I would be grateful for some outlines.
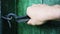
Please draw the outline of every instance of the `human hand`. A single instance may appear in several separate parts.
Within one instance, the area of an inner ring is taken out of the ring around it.
[[[31,19],[26,23],[33,25],[42,25],[44,23],[46,23],[44,22],[48,20],[59,19],[60,17],[60,5],[55,5],[51,6],[43,4],[35,4],[27,8],[27,14]]]

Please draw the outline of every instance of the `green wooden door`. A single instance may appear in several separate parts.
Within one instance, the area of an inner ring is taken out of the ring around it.
[[[18,26],[18,34],[60,34],[60,25],[56,23],[60,23],[57,21],[50,21],[45,24],[41,26],[35,26],[29,25],[25,23],[19,23]],[[49,5],[60,4],[60,0],[18,0],[18,6],[17,4],[18,9],[17,12],[18,10],[18,15],[21,16],[25,16],[26,15],[26,11],[27,7],[32,5],[33,4],[48,4]]]

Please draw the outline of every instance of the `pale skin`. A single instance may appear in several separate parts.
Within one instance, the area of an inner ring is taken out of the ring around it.
[[[60,5],[55,5],[51,6],[44,4],[35,4],[27,8],[27,15],[31,18],[27,23],[27,24],[34,25],[41,25],[45,23],[45,21],[50,20],[56,19],[60,19]]]

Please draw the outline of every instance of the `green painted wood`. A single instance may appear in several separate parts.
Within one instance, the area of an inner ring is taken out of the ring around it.
[[[43,2],[44,4],[53,5],[59,4],[60,6],[60,0],[43,0]]]
[[[60,34],[60,25],[56,23],[60,23],[57,21],[51,21],[53,22],[50,21],[45,24],[40,26],[35,26],[29,25],[25,23],[19,23],[18,26],[18,34]],[[19,0],[18,3],[17,7],[18,9],[18,15],[21,16],[25,16],[26,15],[26,11],[27,7],[32,5],[33,4],[50,4],[48,5],[60,4],[60,0]]]

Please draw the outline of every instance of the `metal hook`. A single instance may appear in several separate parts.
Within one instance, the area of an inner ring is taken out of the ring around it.
[[[10,13],[6,16],[7,17],[2,16],[2,19],[7,20],[8,23],[10,28],[11,28],[11,22],[10,21],[14,18],[17,23],[26,22],[30,19],[28,16],[17,16],[16,14]]]

